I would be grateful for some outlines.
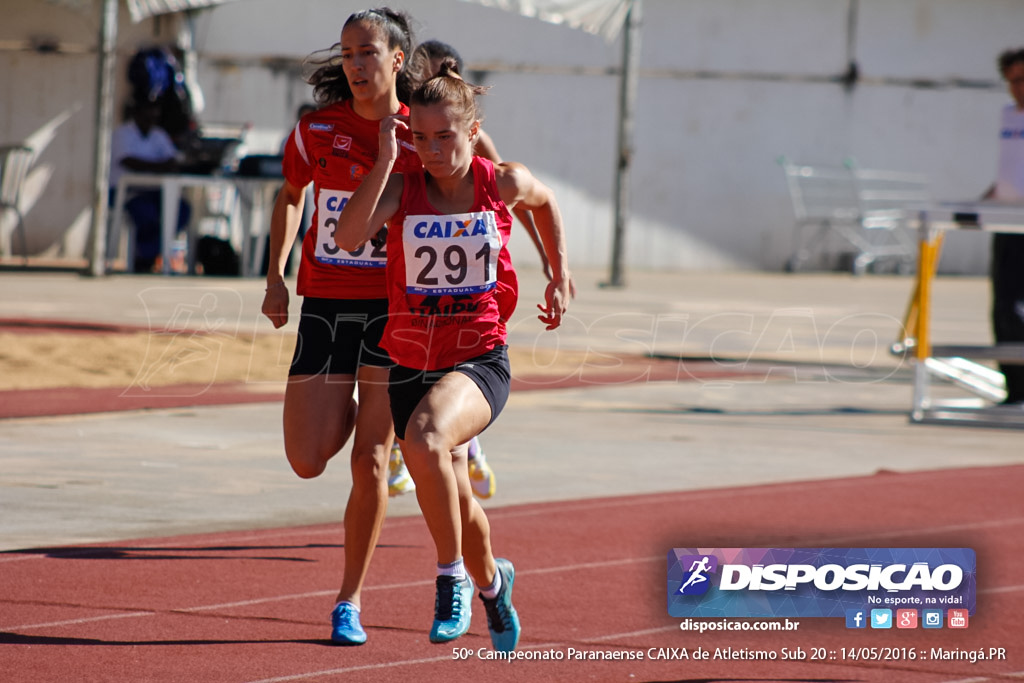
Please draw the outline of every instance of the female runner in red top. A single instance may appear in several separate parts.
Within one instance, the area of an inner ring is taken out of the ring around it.
[[[296,347],[284,399],[284,436],[287,459],[300,478],[317,477],[354,431],[351,465],[353,483],[345,514],[345,560],[342,584],[332,616],[332,641],[347,645],[361,644],[367,639],[359,618],[361,588],[385,515],[387,503],[387,461],[393,434],[387,391],[388,368],[393,364],[379,343],[386,319],[385,251],[382,237],[349,252],[337,248],[333,234],[341,210],[372,167],[378,152],[379,120],[409,111],[399,98],[407,99],[412,81],[404,61],[414,45],[408,16],[388,9],[374,9],[352,14],[342,28],[340,44],[331,49],[310,80],[321,108],[302,117],[285,145],[283,168],[285,179],[271,219],[270,265],[262,311],[279,328],[288,322],[288,291],[282,274],[297,233],[307,184],[315,183],[313,223],[304,240],[296,292],[304,297]],[[408,141],[399,144],[395,170],[420,167],[418,159]],[[358,410],[353,394],[358,381]]]
[[[511,220],[509,208],[517,205],[532,210],[552,271],[540,317],[550,330],[558,327],[570,297],[569,276],[561,218],[552,192],[519,163],[493,163],[472,153],[481,124],[475,97],[484,90],[462,82],[451,61],[412,95],[408,125],[401,116],[382,121],[379,158],[339,220],[336,236],[340,248],[357,249],[387,221],[389,319],[382,344],[397,363],[390,373],[391,408],[397,436],[416,485],[417,498],[436,546],[439,573],[431,642],[446,642],[461,636],[469,628],[473,580],[479,585],[494,648],[505,652],[516,648],[521,625],[511,600],[515,571],[510,561],[492,556],[488,518],[472,495],[464,449],[456,448],[484,430],[497,416],[508,397],[510,374],[506,345],[506,323],[516,304],[518,287],[507,249]],[[401,149],[397,134],[409,127],[424,170],[392,174]]]
[[[457,50],[449,44],[436,40],[427,40],[418,45],[409,59],[409,66],[416,75],[418,85],[437,75],[444,60],[448,58],[454,60],[457,73],[461,75],[463,71],[463,61]],[[474,494],[479,498],[487,499],[493,496],[496,490],[496,477],[476,436],[468,443],[468,470]],[[389,464],[389,495],[393,496],[413,490],[414,486],[402,459],[400,447],[396,441],[392,448]],[[520,206],[510,208],[513,214],[525,229],[538,252],[545,275],[550,279],[551,273],[542,242],[536,228],[531,212]],[[474,141],[474,154],[485,158],[495,163],[501,163],[502,159],[488,134],[480,128]],[[575,285],[570,281],[570,290],[575,297]]]

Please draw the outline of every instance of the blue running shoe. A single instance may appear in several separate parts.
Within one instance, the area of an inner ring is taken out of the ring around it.
[[[472,598],[474,587],[471,579],[467,577],[461,580],[452,576],[437,576],[436,583],[435,617],[429,638],[432,643],[442,643],[456,639],[468,631],[471,619]]]
[[[350,603],[345,602],[337,604],[331,613],[332,627],[331,639],[333,643],[340,645],[360,645],[366,642],[367,635],[360,623],[359,610]]]
[[[480,596],[484,604],[493,647],[496,651],[510,652],[515,650],[519,640],[521,629],[518,615],[512,604],[512,592],[515,575],[514,566],[509,560],[498,557],[495,561],[502,578],[502,584],[498,594],[493,598],[486,598],[481,592]]]

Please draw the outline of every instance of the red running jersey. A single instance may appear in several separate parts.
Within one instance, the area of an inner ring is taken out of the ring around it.
[[[405,174],[401,208],[391,221],[386,243],[389,255],[387,266],[389,317],[382,344],[396,363],[410,368],[432,370],[451,367],[506,343],[506,323],[517,305],[518,285],[507,247],[512,219],[509,210],[499,196],[493,163],[481,157],[473,157],[474,199],[472,207],[465,213],[443,214],[430,205],[423,170]]]
[[[283,173],[288,182],[300,188],[314,182],[314,210],[311,226],[304,238],[296,292],[303,296],[338,299],[373,299],[386,297],[386,248],[368,242],[355,252],[342,251],[334,241],[337,217],[374,164],[378,153],[379,121],[366,120],[354,112],[351,99],[324,107],[301,118],[287,141],[284,152]],[[420,168],[419,159],[410,143],[408,130],[398,131],[401,152],[394,171],[408,171]],[[408,116],[408,109],[403,103],[399,113]]]

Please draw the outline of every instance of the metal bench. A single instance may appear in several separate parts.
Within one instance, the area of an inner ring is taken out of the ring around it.
[[[13,231],[19,232],[22,256],[27,263],[28,257],[27,235],[21,204],[21,194],[22,188],[34,161],[34,152],[32,148],[20,144],[0,146],[0,228],[2,228],[4,215],[8,210],[15,215],[15,225]],[[12,255],[11,244],[5,239],[0,239],[0,254]]]
[[[929,202],[928,178],[920,174],[860,168],[851,162],[835,166],[800,164],[781,157],[779,164],[784,170],[795,217],[794,250],[786,265],[786,271],[797,272],[813,261],[820,266],[831,257],[838,258],[848,254],[851,259],[849,266],[854,274],[861,275],[884,260],[894,261],[898,273],[912,273],[916,258],[916,245],[913,233],[919,209]]]

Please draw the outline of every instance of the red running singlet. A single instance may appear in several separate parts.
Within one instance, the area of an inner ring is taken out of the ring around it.
[[[396,363],[407,367],[426,370],[446,368],[489,351],[506,342],[506,322],[513,313],[518,297],[518,284],[507,248],[512,218],[498,192],[493,163],[481,157],[473,157],[474,201],[468,212],[446,215],[435,209],[428,200],[425,173],[421,170],[405,174],[400,210],[389,223],[387,268],[389,317],[382,344]]]
[[[378,152],[379,122],[362,118],[352,109],[352,100],[344,100],[303,116],[286,142],[283,164],[284,177],[294,186],[303,187],[313,181],[315,206],[311,226],[303,241],[302,258],[297,281],[297,294],[304,296],[337,299],[382,299],[386,297],[386,249],[369,241],[356,251],[347,253],[335,244],[334,235],[339,214],[374,164]],[[420,164],[407,131],[398,131],[401,151],[394,168],[395,172],[419,169]],[[408,115],[408,109],[403,103],[399,114]]]

